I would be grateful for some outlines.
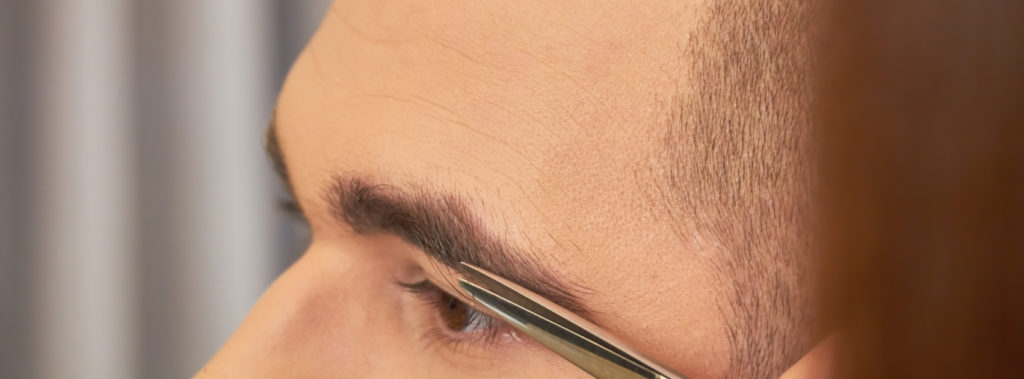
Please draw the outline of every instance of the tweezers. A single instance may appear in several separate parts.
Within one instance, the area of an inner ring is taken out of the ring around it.
[[[598,326],[525,288],[479,267],[461,261],[459,270],[462,275],[458,280],[459,285],[478,302],[513,327],[532,338],[598,379],[614,378],[649,378],[686,379],[681,375],[674,373],[637,353]]]

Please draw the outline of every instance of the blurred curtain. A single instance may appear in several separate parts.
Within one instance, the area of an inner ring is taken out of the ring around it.
[[[265,287],[299,252],[304,238],[274,206],[280,191],[262,151],[262,133],[287,68],[315,29],[328,5],[327,0],[136,0],[4,0],[0,6],[0,236],[0,378],[177,378],[190,376],[224,342]]]

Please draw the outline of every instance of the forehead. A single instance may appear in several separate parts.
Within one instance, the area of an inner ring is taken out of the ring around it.
[[[401,2],[335,2],[323,25],[290,73],[278,106],[278,132],[296,193],[309,213],[325,212],[314,205],[331,174],[340,171],[377,176],[395,182],[422,183],[466,195],[493,231],[542,254],[536,259],[594,291],[585,301],[600,313],[597,321],[650,346],[703,358],[724,348],[705,343],[717,330],[713,281],[699,255],[682,249],[656,189],[661,134],[670,101],[685,88],[685,59],[679,53],[692,12],[685,7],[658,9],[627,4],[563,3],[556,10],[512,2],[473,2],[431,3],[429,7]],[[648,304],[665,304],[673,313],[649,308]],[[647,330],[673,326],[676,330],[654,334]],[[692,341],[693,351],[678,350]]]

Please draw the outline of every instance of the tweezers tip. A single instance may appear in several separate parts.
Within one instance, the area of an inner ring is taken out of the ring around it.
[[[478,292],[480,289],[478,286],[467,280],[463,278],[458,278],[457,281],[459,286],[471,296],[475,300],[476,300]]]
[[[463,272],[471,272],[475,273],[480,271],[479,268],[474,265],[471,264],[464,261],[460,261],[458,265],[459,265],[459,270]]]

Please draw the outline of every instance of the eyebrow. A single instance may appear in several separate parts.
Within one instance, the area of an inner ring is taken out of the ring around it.
[[[359,234],[383,233],[393,235],[418,248],[434,261],[458,271],[459,262],[466,262],[483,268],[518,284],[586,319],[591,319],[592,312],[582,302],[580,293],[589,291],[583,286],[559,278],[548,269],[528,257],[537,256],[521,249],[494,234],[469,207],[470,199],[457,193],[432,189],[427,186],[396,186],[371,177],[337,173],[325,188],[323,198],[330,208],[331,215],[337,220],[346,224]],[[266,152],[277,174],[294,198],[287,170],[276,134],[273,115],[265,137]]]

